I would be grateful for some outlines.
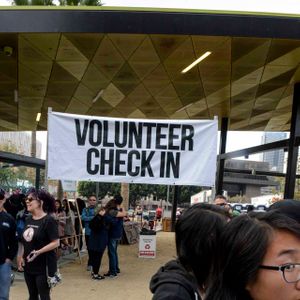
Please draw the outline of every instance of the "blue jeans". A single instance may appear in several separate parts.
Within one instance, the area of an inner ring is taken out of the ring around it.
[[[114,275],[117,274],[117,270],[119,270],[119,266],[117,250],[119,239],[109,239],[108,244],[108,248],[109,266],[109,273]]]
[[[8,300],[9,298],[9,291],[11,283],[11,264],[9,263],[2,263],[4,264],[0,264],[0,300]]]

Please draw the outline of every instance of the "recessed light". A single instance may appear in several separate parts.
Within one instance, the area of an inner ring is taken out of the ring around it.
[[[41,112],[37,113],[36,120],[36,122],[39,122],[41,117],[41,113],[39,113]]]
[[[191,69],[196,65],[199,63],[211,54],[213,52],[208,51],[206,52],[196,60],[183,70],[182,69],[181,73],[185,73],[189,71]]]

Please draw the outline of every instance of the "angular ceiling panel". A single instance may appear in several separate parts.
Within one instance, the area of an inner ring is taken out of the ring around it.
[[[139,34],[59,33],[23,34],[0,34],[0,47],[7,44],[13,48],[12,56],[5,56],[0,50],[0,122],[0,128],[4,130],[25,129],[44,129],[47,125],[47,114],[48,106],[57,111],[107,116],[116,116],[147,118],[172,118],[189,119],[221,117],[230,117],[230,130],[282,130],[289,127],[294,84],[300,80],[300,40],[231,37],[223,36],[206,36]],[[189,71],[184,74],[180,72],[206,51],[211,51],[210,55]],[[36,112],[42,112],[42,118],[38,125],[35,121]]]

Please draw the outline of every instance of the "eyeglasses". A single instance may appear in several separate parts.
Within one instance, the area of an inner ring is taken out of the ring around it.
[[[259,267],[263,269],[274,270],[283,272],[282,273],[283,279],[288,283],[295,283],[299,281],[300,279],[300,263],[296,263],[292,264],[293,263],[287,263],[289,264],[285,264],[277,266],[272,266],[260,265]]]
[[[215,205],[220,206],[222,207],[227,205],[227,203],[219,203]]]
[[[31,202],[34,200],[38,200],[36,198],[28,197],[27,196],[25,200]]]

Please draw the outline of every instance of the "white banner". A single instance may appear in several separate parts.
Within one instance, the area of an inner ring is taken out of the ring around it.
[[[77,190],[77,182],[72,180],[62,180],[62,185],[63,191],[68,192],[76,192]]]
[[[49,112],[48,117],[48,179],[85,180],[108,182],[119,182],[176,185],[192,185],[213,186],[215,182],[217,147],[217,131],[218,127],[217,120],[161,120],[108,118]]]

